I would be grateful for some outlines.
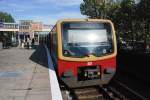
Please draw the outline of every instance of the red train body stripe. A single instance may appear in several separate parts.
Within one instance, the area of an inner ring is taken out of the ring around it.
[[[59,75],[60,78],[64,71],[65,72],[69,70],[71,70],[76,78],[77,74],[77,70],[79,66],[80,67],[95,66],[97,65],[101,66],[101,70],[103,70],[108,67],[111,68],[117,69],[116,68],[116,57],[112,57],[114,58],[111,58],[103,60],[98,61],[94,61],[90,62],[92,63],[92,65],[88,65],[88,62],[78,62],[66,61],[58,59],[58,68],[57,66]]]

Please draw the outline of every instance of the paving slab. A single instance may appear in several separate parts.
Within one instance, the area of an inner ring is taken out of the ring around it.
[[[47,66],[47,58],[46,53],[44,47],[40,46],[36,49],[38,50],[31,50],[16,48],[18,47],[14,48],[0,50],[0,100],[51,100],[50,82],[49,79],[49,70]]]

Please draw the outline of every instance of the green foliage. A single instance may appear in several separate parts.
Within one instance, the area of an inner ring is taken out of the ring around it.
[[[9,14],[5,12],[1,12],[0,10],[0,22],[14,22],[14,18]],[[1,42],[3,38],[4,39],[7,41],[11,41],[11,36],[12,32],[2,32],[1,30],[0,35],[0,40]],[[8,35],[4,35],[4,33],[6,34]]]
[[[123,40],[144,40],[147,36],[148,35],[150,36],[150,15],[150,0],[141,0],[141,2],[137,4],[135,4],[134,0],[118,0],[117,2],[113,2],[113,0],[82,0],[84,1],[80,6],[81,14],[86,15],[91,18],[103,18],[112,20],[115,26],[115,27],[118,37],[121,37],[125,39]]]
[[[141,19],[150,20],[150,5],[149,7],[150,3],[150,0],[141,0],[141,1],[137,6],[137,12],[138,16],[142,17],[141,18]]]
[[[142,35],[145,41],[148,40],[145,38],[149,38],[150,34],[150,5],[149,7],[150,3],[150,0],[141,0],[141,1],[138,5],[137,3],[136,10],[136,21],[140,24],[137,24],[137,26],[136,30],[138,34],[142,33]],[[139,27],[141,28],[138,28]]]
[[[89,16],[91,18],[97,18],[98,17],[98,13],[97,12],[99,8],[98,9],[99,6],[97,2],[96,4],[96,0],[83,0],[84,2],[83,4],[82,2],[80,6],[81,12],[84,16],[85,15]]]
[[[14,18],[9,14],[5,12],[0,12],[0,21],[7,22],[14,22]]]
[[[113,0],[82,0],[85,2],[81,3],[80,8],[81,14],[86,15],[91,18],[106,18],[109,16],[107,16],[111,9],[110,3],[111,5],[112,1]]]

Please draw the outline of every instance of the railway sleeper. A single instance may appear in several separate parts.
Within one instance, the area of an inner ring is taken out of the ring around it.
[[[103,96],[102,94],[93,94],[95,95],[91,94],[93,95],[83,96],[79,96],[78,95],[77,100],[100,100],[104,97]]]

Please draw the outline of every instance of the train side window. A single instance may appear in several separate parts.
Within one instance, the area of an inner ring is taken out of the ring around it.
[[[57,49],[57,37],[56,28],[55,26],[52,30],[52,48],[55,55],[57,57],[58,54]]]
[[[47,41],[47,46],[50,50],[50,34],[48,34],[47,38],[48,36]]]

